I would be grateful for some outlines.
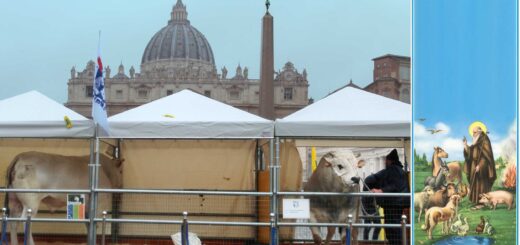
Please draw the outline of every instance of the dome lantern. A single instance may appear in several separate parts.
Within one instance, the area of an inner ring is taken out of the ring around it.
[[[177,23],[188,23],[189,25],[189,21],[187,19],[187,15],[186,7],[182,2],[182,0],[178,0],[176,4],[174,6],[171,13],[171,18],[168,23],[168,24]]]

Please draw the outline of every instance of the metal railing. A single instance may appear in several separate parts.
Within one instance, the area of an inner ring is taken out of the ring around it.
[[[280,138],[270,139],[269,167],[270,171],[270,187],[269,192],[225,191],[184,190],[144,189],[107,189],[98,187],[99,177],[99,137],[91,140],[91,161],[89,165],[89,189],[84,190],[80,189],[13,189],[1,188],[0,193],[55,193],[86,194],[90,195],[89,211],[91,215],[86,219],[75,220],[56,218],[36,218],[29,214],[24,218],[7,217],[4,212],[2,219],[2,227],[9,222],[26,222],[26,231],[30,231],[31,223],[37,222],[62,223],[81,223],[88,224],[88,245],[96,245],[96,225],[101,222],[102,228],[102,240],[105,241],[107,224],[148,224],[171,225],[181,225],[186,222],[191,225],[200,226],[208,225],[215,226],[237,226],[260,227],[270,227],[271,233],[271,244],[279,244],[279,227],[294,227],[298,226],[311,227],[319,226],[324,227],[346,227],[349,237],[348,242],[352,239],[352,228],[374,227],[387,228],[402,228],[403,235],[410,226],[406,221],[406,217],[402,218],[401,224],[367,224],[354,222],[353,214],[350,214],[345,223],[314,223],[302,222],[298,223],[288,222],[280,222],[279,197],[294,196],[300,197],[309,196],[362,197],[366,196],[381,197],[411,197],[411,193],[341,193],[319,192],[290,192],[280,191]],[[268,222],[215,221],[205,220],[187,220],[187,218],[162,220],[158,219],[142,219],[108,218],[108,211],[104,210],[101,218],[95,216],[98,206],[97,196],[102,193],[115,194],[174,195],[203,195],[228,196],[269,197],[270,218]],[[402,244],[406,244],[406,235],[404,235]],[[3,228],[2,238],[7,230]]]

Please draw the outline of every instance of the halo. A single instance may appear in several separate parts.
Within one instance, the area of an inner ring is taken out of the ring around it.
[[[476,121],[474,122],[469,126],[468,131],[470,136],[473,136],[473,130],[475,127],[479,127],[483,130],[481,131],[485,133],[487,132],[487,127],[483,123],[479,121]]]

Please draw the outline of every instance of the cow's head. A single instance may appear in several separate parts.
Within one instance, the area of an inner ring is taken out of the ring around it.
[[[322,160],[324,160],[325,167],[332,168],[333,172],[339,177],[340,177],[343,183],[348,186],[353,186],[357,184],[354,177],[359,177],[358,173],[358,169],[363,167],[365,165],[364,161],[357,158],[352,152],[348,152],[340,153],[332,151],[333,152],[329,152],[322,157]]]
[[[108,157],[103,154],[100,154],[100,163],[103,169],[109,178],[113,188],[122,188],[122,177],[123,165],[124,159],[119,159],[112,157]]]

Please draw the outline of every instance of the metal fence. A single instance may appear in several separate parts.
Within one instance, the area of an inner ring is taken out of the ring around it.
[[[264,243],[275,244],[297,241],[303,242],[310,241],[312,237],[301,234],[303,228],[308,230],[313,227],[340,227],[344,230],[345,244],[355,244],[360,239],[359,232],[371,228],[401,229],[404,244],[408,244],[406,232],[410,227],[405,216],[397,223],[390,224],[374,222],[370,223],[362,223],[366,218],[359,207],[342,219],[335,222],[311,222],[307,220],[292,220],[284,219],[281,204],[284,198],[315,198],[332,197],[340,199],[358,199],[362,197],[410,197],[410,193],[346,193],[312,192],[280,192],[280,162],[279,139],[271,140],[270,173],[270,188],[269,192],[244,191],[167,190],[121,189],[103,189],[98,187],[99,169],[99,139],[91,141],[90,190],[17,189],[0,189],[0,193],[41,193],[84,194],[89,197],[89,214],[88,218],[77,220],[52,217],[34,217],[39,210],[26,210],[24,217],[9,217],[6,213],[5,206],[2,221],[2,241],[7,241],[7,227],[14,222],[23,223],[25,232],[21,238],[24,244],[30,244],[29,230],[39,234],[37,225],[41,223],[51,224],[56,223],[65,223],[78,226],[88,226],[85,233],[78,236],[80,241],[88,244],[123,243],[131,240],[150,241],[158,239],[169,240],[171,235],[180,232],[181,244],[187,244],[190,231],[205,239],[214,241],[206,244],[246,244],[261,243],[260,233],[266,233]],[[146,211],[138,210],[147,204],[138,202],[151,198],[161,199],[170,204],[162,210]],[[208,208],[213,212],[201,212],[195,205],[205,198],[212,200],[213,206]],[[110,209],[101,209],[99,197],[109,195],[114,200]],[[236,201],[243,210],[234,209],[232,214],[226,212],[232,204],[230,200]],[[335,236],[333,240],[339,241],[341,237]],[[377,218],[385,220],[380,214]],[[319,208],[330,208],[325,205]],[[128,207],[128,202],[133,204]],[[262,216],[262,212],[268,215]]]

